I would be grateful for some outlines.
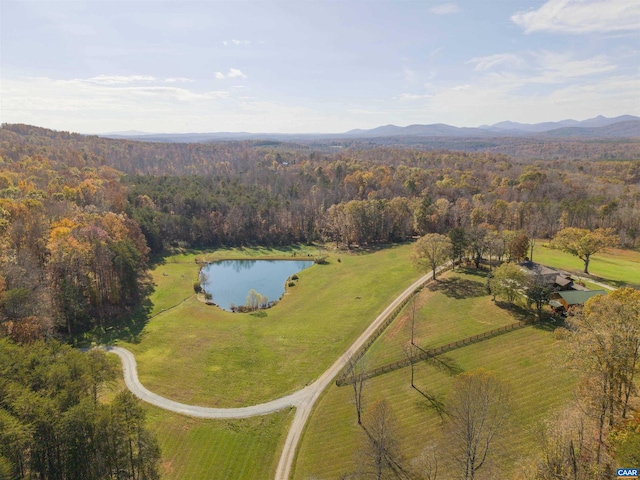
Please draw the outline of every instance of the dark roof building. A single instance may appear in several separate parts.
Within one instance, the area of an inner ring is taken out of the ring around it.
[[[527,260],[527,261],[517,264],[528,273],[540,279],[545,284],[549,286],[554,290],[560,290],[581,289],[574,282],[572,278],[555,269]]]

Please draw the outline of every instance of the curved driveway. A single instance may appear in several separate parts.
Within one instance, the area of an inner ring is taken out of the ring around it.
[[[290,407],[297,407],[296,412],[282,451],[275,475],[275,480],[288,480],[295,455],[304,427],[314,405],[323,391],[346,364],[350,356],[356,353],[403,301],[411,296],[415,290],[432,277],[431,272],[417,280],[384,309],[342,356],[312,384],[290,395],[257,405],[237,408],[211,408],[188,405],[173,401],[147,390],[138,379],[136,362],[132,353],[121,347],[109,346],[103,348],[108,352],[117,354],[122,360],[125,383],[131,392],[142,400],[161,408],[186,415],[203,418],[218,418],[222,419],[241,418],[269,414]]]

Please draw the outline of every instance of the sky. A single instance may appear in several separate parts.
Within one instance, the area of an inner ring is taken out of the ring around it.
[[[474,127],[508,120],[526,123],[640,114],[640,0],[477,0],[452,2],[387,0],[208,1],[170,0],[50,1],[0,0],[0,122],[21,123],[80,133],[101,133],[134,130],[158,133],[212,132],[335,133],[390,124],[400,125],[443,123],[458,126]]]

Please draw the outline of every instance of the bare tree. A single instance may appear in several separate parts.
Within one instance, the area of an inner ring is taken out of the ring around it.
[[[493,375],[483,370],[459,374],[455,380],[447,402],[447,411],[450,416],[448,424],[449,445],[453,459],[459,467],[465,480],[473,480],[478,470],[485,464],[494,438],[503,426],[510,410],[509,405],[509,388]]]
[[[414,366],[418,358],[418,352],[419,348],[412,342],[411,342],[403,346],[403,352],[405,356],[409,361],[411,369],[411,377],[410,384],[412,388],[415,388],[414,381]]]
[[[366,365],[362,357],[358,358],[355,354],[349,357],[347,362],[348,376],[349,382],[352,386],[354,395],[353,399],[356,410],[358,425],[362,425],[363,393],[366,377]]]
[[[414,478],[422,480],[437,480],[438,476],[438,461],[439,453],[437,444],[433,443],[424,449],[418,458],[415,459],[412,463],[412,470]]]
[[[394,479],[409,479],[409,475],[401,465],[398,444],[395,435],[395,420],[390,405],[385,399],[374,405],[371,411],[367,416],[367,425],[364,429],[366,435],[364,447],[360,453],[361,458],[358,478],[375,480]]]
[[[411,316],[412,314],[411,323],[411,342],[410,340],[411,345],[415,345],[415,322],[416,300],[416,295],[414,295],[412,299],[412,311]]]
[[[534,464],[535,478],[542,480],[571,479],[575,480],[589,478],[590,469],[587,461],[590,448],[586,443],[591,436],[586,433],[585,419],[578,408],[570,408],[565,411],[555,415],[550,419],[542,424],[536,436],[541,455]]]

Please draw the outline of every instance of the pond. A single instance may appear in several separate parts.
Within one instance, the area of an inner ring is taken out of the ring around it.
[[[285,292],[285,284],[288,278],[313,264],[312,260],[225,260],[209,264],[202,268],[200,274],[200,279],[203,290],[211,295],[211,300],[225,310],[231,311],[231,305],[240,306],[246,305],[249,293],[252,289],[263,297],[268,297],[269,302],[278,301]]]

